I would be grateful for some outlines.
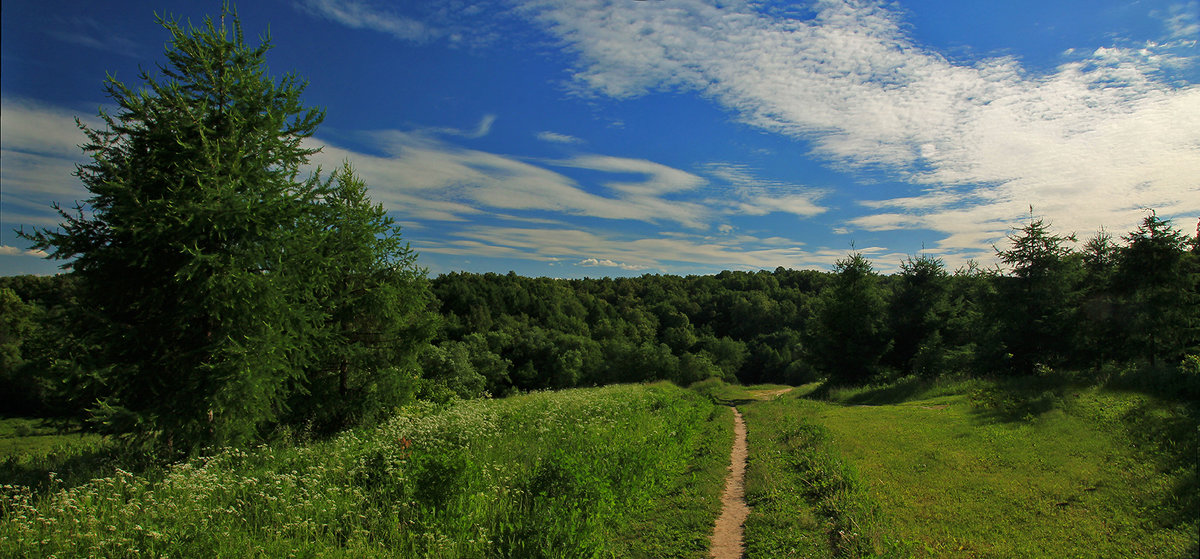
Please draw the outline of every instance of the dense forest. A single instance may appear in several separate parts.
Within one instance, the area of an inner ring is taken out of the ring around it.
[[[1032,218],[997,253],[1003,267],[966,266],[950,273],[939,259],[925,254],[904,261],[898,273],[880,276],[862,254],[851,254],[828,272],[808,270],[730,271],[704,276],[647,275],[625,278],[577,279],[528,278],[510,274],[449,273],[421,283],[414,297],[426,302],[430,332],[423,332],[417,362],[407,364],[405,397],[435,400],[666,379],[684,385],[711,377],[742,383],[803,383],[825,378],[837,385],[883,382],[905,377],[1037,375],[1053,368],[1194,397],[1200,395],[1200,242],[1150,211],[1138,228],[1116,240],[1102,232],[1074,250],[1072,238],[1056,234],[1042,219]],[[88,327],[72,274],[0,278],[0,299],[3,305],[3,376],[7,386],[6,414],[85,416],[103,388],[90,383]]]
[[[841,385],[880,382],[911,375],[928,378],[946,375],[1031,375],[1050,369],[1071,369],[1092,375],[1166,384],[1195,394],[1198,378],[1175,372],[1186,357],[1192,369],[1200,337],[1198,294],[1200,244],[1151,212],[1136,230],[1116,241],[1102,232],[1074,251],[1071,237],[1056,235],[1042,219],[1034,218],[1010,236],[1008,246],[997,253],[1003,267],[983,268],[972,264],[950,273],[940,259],[925,254],[903,261],[899,274],[879,275],[861,254],[849,255],[830,272],[784,269],[699,276],[644,275],[640,277],[569,280],[490,274],[451,273],[431,281],[442,322],[424,365],[427,378],[442,379],[464,396],[515,391],[662,379],[684,384],[711,377],[744,383],[802,383],[824,378]]]

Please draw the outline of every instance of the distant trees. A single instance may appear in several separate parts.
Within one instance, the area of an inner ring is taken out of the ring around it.
[[[1003,267],[984,268],[971,261],[950,275],[939,258],[923,255],[905,259],[896,275],[880,277],[862,254],[850,254],[830,272],[779,270],[682,277],[647,275],[635,278],[560,280],[491,274],[448,274],[431,282],[446,321],[439,335],[447,340],[473,340],[471,354],[484,356],[490,392],[587,384],[665,379],[686,383],[711,375],[747,382],[805,382],[823,377],[838,383],[863,383],[903,376],[1026,374],[1049,368],[1099,368],[1115,362],[1122,367],[1171,363],[1196,350],[1200,337],[1195,328],[1197,240],[1189,240],[1153,217],[1119,243],[1102,233],[1075,251],[1072,236],[1058,235],[1044,219],[1034,217],[1010,234],[1006,245],[995,250]],[[1157,240],[1165,249],[1153,258],[1145,243]],[[1152,266],[1155,274],[1137,272]]]
[[[291,74],[277,82],[265,74],[264,57],[270,45],[246,46],[236,14],[225,11],[218,26],[210,17],[198,28],[159,19],[172,38],[158,76],[142,73],[143,86],[136,90],[110,78],[105,86],[117,113],[100,112],[105,129],[84,128],[91,161],[77,172],[92,196],[72,213],[60,209],[62,230],[39,230],[27,236],[56,258],[73,258],[70,268],[79,285],[88,345],[95,348],[86,374],[103,385],[92,413],[96,424],[183,450],[214,444],[243,444],[286,418],[289,404],[312,411],[327,403],[345,415],[347,405],[413,371],[381,376],[384,371],[415,367],[412,356],[424,342],[418,324],[427,298],[422,275],[381,210],[366,200],[364,188],[346,167],[332,182],[298,176],[314,150],[304,145],[324,116],[300,103],[303,84]]]

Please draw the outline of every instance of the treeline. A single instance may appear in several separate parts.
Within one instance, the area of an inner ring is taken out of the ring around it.
[[[568,280],[495,274],[450,273],[409,294],[426,302],[430,325],[405,344],[417,361],[326,366],[310,378],[291,414],[321,419],[326,429],[340,428],[355,418],[329,413],[353,394],[396,404],[418,398],[438,401],[518,392],[665,379],[682,385],[712,377],[744,383],[803,383],[825,378],[834,384],[860,384],[908,377],[1032,375],[1051,370],[1074,370],[1086,375],[1112,376],[1194,399],[1200,390],[1200,242],[1151,212],[1137,229],[1118,239],[1102,231],[1075,250],[1073,237],[1056,234],[1043,220],[1031,218],[997,253],[1001,267],[984,268],[971,264],[950,273],[940,259],[925,254],[905,260],[896,274],[880,275],[862,254],[851,254],[828,272],[783,269],[702,276],[644,275],[640,277]],[[8,414],[87,416],[101,393],[88,379],[112,377],[85,370],[95,360],[79,320],[86,317],[73,275],[0,277],[0,355]],[[405,381],[373,382],[364,376],[378,370]]]
[[[1171,376],[1185,356],[1197,354],[1200,341],[1198,294],[1200,251],[1197,242],[1151,212],[1137,229],[1118,240],[1103,231],[1075,251],[1072,237],[1055,234],[1042,219],[1034,219],[1010,236],[1008,247],[997,254],[1004,267],[985,269],[973,264],[950,273],[941,260],[924,254],[904,261],[898,274],[880,276],[862,254],[851,254],[830,272],[788,270],[722,273],[712,276],[645,275],[640,277],[570,280],[519,277],[515,275],[453,273],[436,278],[432,284],[444,322],[434,342],[438,359],[425,364],[443,378],[454,378],[467,395],[481,387],[491,393],[661,379],[684,384],[711,376],[744,383],[775,382],[794,384],[824,378],[836,383],[857,384],[913,375],[929,378],[945,375],[1024,375],[1065,368],[1108,374],[1137,369],[1154,383]],[[1198,378],[1183,382],[1194,392]]]

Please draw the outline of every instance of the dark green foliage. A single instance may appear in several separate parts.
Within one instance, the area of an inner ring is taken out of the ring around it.
[[[323,116],[300,105],[301,84],[291,75],[277,84],[263,72],[268,43],[252,49],[244,43],[239,23],[231,30],[208,19],[202,28],[183,29],[176,21],[161,21],[172,37],[160,78],[143,71],[144,88],[136,91],[111,78],[105,85],[118,113],[100,112],[107,129],[84,128],[92,161],[77,173],[93,196],[73,214],[62,211],[63,231],[39,231],[30,237],[57,258],[69,258],[89,314],[89,341],[99,349],[95,366],[107,392],[94,411],[98,422],[117,432],[134,432],[187,448],[198,443],[238,443],[248,441],[282,412],[286,392],[305,365],[308,338],[320,323],[307,286],[312,264],[307,255],[319,231],[304,229],[319,183],[295,181],[311,150],[301,146]]]
[[[246,45],[237,17],[227,7],[219,24],[209,18],[198,28],[160,19],[172,38],[158,75],[143,71],[139,90],[110,78],[105,85],[117,112],[100,111],[105,129],[83,128],[91,161],[77,172],[92,196],[72,212],[59,211],[64,221],[60,230],[41,230],[26,236],[55,257],[69,260],[82,304],[75,306],[87,363],[67,382],[78,395],[97,397],[91,412],[94,426],[180,450],[253,441],[286,417],[289,402],[301,413],[329,405],[317,423],[338,423],[355,414],[370,414],[394,404],[405,380],[416,376],[415,356],[429,337],[420,321],[427,299],[422,273],[381,208],[367,201],[363,184],[345,167],[332,182],[298,176],[315,150],[305,145],[324,114],[299,102],[304,86],[293,74],[276,81],[264,69],[269,40],[256,47]]]
[[[884,321],[886,306],[884,295],[869,261],[859,252],[837,262],[834,281],[818,301],[814,319],[809,334],[810,345],[809,354],[814,366],[836,384],[855,384],[867,381],[878,374],[881,357],[889,350],[890,342]]]
[[[951,318],[950,285],[949,276],[940,259],[923,255],[916,258],[909,258],[901,264],[901,272],[897,286],[890,300],[888,314],[889,328],[893,337],[893,345],[885,359],[889,365],[907,374],[916,374],[926,377],[941,376],[947,369],[947,352],[945,334]]]
[[[448,274],[432,282],[446,321],[440,336],[451,341],[475,337],[471,352],[491,364],[485,375],[491,394],[558,386],[569,380],[585,385],[663,379],[684,383],[713,376],[745,383],[801,383],[824,378],[851,384],[897,376],[992,375],[998,372],[1029,374],[1051,367],[1098,367],[1135,358],[1126,342],[1132,308],[1117,287],[1117,266],[1125,249],[1103,234],[1075,254],[1069,247],[1072,238],[1054,234],[1044,220],[1035,219],[1010,236],[1011,246],[998,251],[1008,270],[982,268],[973,261],[949,275],[937,258],[922,256],[902,261],[900,274],[883,278],[871,272],[871,263],[859,254],[840,262],[834,273],[778,269],[773,272],[723,272],[714,276],[686,277],[648,275],[636,278],[557,280],[490,274]],[[1175,343],[1179,348],[1194,347],[1195,335],[1184,335]],[[1180,257],[1185,270],[1196,258],[1190,251]],[[1195,286],[1177,295],[1194,300]]]
[[[38,390],[36,379],[27,375],[22,369],[26,361],[25,354],[27,342],[36,330],[36,321],[40,320],[40,307],[26,303],[14,290],[7,287],[0,287],[0,390],[7,395],[0,410],[5,415],[19,415],[28,413],[37,407],[35,394]]]
[[[1076,360],[1099,368],[1104,362],[1121,353],[1119,349],[1124,343],[1123,330],[1123,312],[1119,305],[1119,295],[1115,289],[1115,277],[1120,248],[1113,241],[1112,235],[1102,229],[1086,242],[1082,255],[1084,278],[1077,318],[1079,322],[1079,339]]]
[[[510,391],[663,379],[685,384],[713,376],[751,383],[811,378],[811,369],[805,366],[800,334],[807,319],[808,303],[825,274],[780,269],[773,272],[727,272],[715,276],[685,277],[648,275],[637,278],[558,280],[491,274],[449,273],[431,282],[445,320],[439,338],[469,342],[472,361],[487,380],[488,392],[499,395]]]
[[[95,400],[95,383],[89,383],[80,366],[81,359],[89,352],[80,335],[82,327],[73,311],[76,305],[76,283],[70,275],[61,274],[54,276],[17,276],[0,278],[0,290],[10,290],[21,301],[12,311],[12,318],[17,318],[17,324],[10,332],[10,358],[7,370],[0,377],[0,386],[8,396],[0,405],[0,414],[48,417],[81,417],[82,409]],[[70,379],[82,379],[86,382],[71,383]],[[7,318],[10,311],[6,309],[2,314]]]
[[[1128,245],[1119,252],[1116,283],[1126,302],[1126,335],[1132,352],[1148,360],[1152,367],[1160,360],[1177,362],[1200,342],[1200,302],[1196,294],[1197,259],[1186,250],[1190,240],[1171,225],[1170,220],[1161,219],[1152,211],[1135,231],[1124,237]]]
[[[0,375],[7,379],[24,361],[21,351],[23,344],[35,329],[36,312],[40,309],[24,302],[12,289],[5,287],[0,287]]]
[[[314,215],[322,234],[316,253],[311,288],[316,288],[324,321],[312,344],[314,355],[298,390],[294,392],[290,402],[290,422],[309,423],[328,433],[346,426],[372,420],[412,398],[420,374],[419,355],[426,350],[434,329],[433,316],[427,311],[431,298],[424,270],[416,266],[416,255],[401,238],[400,230],[381,205],[372,203],[362,182],[347,162],[336,172]]]
[[[994,312],[1001,325],[1000,338],[1011,358],[1013,371],[1020,374],[1033,373],[1037,365],[1057,366],[1066,362],[1074,332],[1073,312],[1075,308],[1080,265],[1067,243],[1074,241],[1074,235],[1062,236],[1052,233],[1049,225],[1043,219],[1031,217],[1030,222],[1018,231],[1009,235],[1010,248],[997,251],[997,256],[1010,272],[997,283],[999,298],[995,301]]]

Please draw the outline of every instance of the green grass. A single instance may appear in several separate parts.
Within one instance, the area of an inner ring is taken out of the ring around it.
[[[503,399],[464,401],[445,408],[412,407],[375,429],[352,431],[332,440],[223,451],[168,468],[142,464],[102,439],[59,434],[30,419],[0,421],[0,448],[9,449],[0,476],[0,556],[26,556],[449,557],[707,557],[732,440],[730,403],[738,405],[747,421],[750,451],[746,487],[752,510],[745,527],[748,558],[827,557],[1196,557],[1200,515],[1196,462],[1199,427],[1197,404],[1111,389],[1082,386],[1054,375],[1009,381],[905,379],[881,386],[846,388],[807,385],[778,396],[779,385],[743,387],[707,380],[686,390],[667,384],[544,392]]]
[[[96,434],[79,432],[74,426],[68,425],[66,429],[50,420],[20,418],[0,418],[0,483],[25,486],[34,494],[44,494],[50,490],[77,486],[94,478],[112,475],[118,467],[141,471],[154,465],[154,460],[138,451],[127,448]]]
[[[0,503],[0,556],[113,556],[362,557],[705,557],[719,502],[731,438],[730,412],[696,393],[666,384],[534,393],[506,399],[465,401],[444,409],[411,409],[376,429],[351,432],[333,440],[301,446],[285,445],[226,451],[170,467],[150,477],[123,472],[39,497],[25,486],[5,485]]]
[[[744,409],[751,435],[751,494],[770,496],[751,519],[772,529],[747,530],[749,549],[799,547],[800,534],[825,534],[828,543],[806,556],[1031,557],[1195,557],[1197,548],[1196,425],[1194,407],[1137,394],[1046,381],[1022,388],[1012,384],[972,381],[931,384],[908,381],[891,386],[814,392],[837,402],[797,399],[793,393],[778,401],[749,404]],[[798,512],[774,514],[774,501],[782,501]],[[750,556],[789,556],[778,552]]]
[[[829,451],[827,431],[807,418],[799,409],[810,402],[788,399],[753,403],[741,407],[748,431],[747,435],[750,452],[746,481],[747,502],[752,508],[745,525],[746,556],[752,558],[824,558],[851,553],[871,538],[861,536],[869,530],[870,510],[854,472]]]
[[[0,460],[19,457],[29,458],[46,455],[50,453],[68,451],[72,448],[78,447],[89,448],[101,442],[102,438],[98,435],[75,432],[65,432],[48,420],[28,418],[2,418],[0,422]]]

